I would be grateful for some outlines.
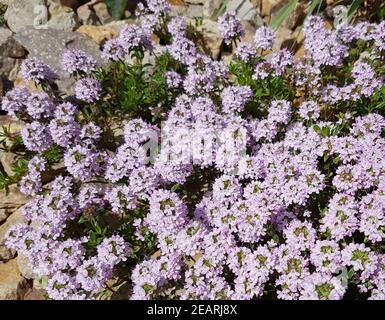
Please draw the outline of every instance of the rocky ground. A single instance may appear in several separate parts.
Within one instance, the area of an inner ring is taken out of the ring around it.
[[[22,60],[28,57],[37,57],[49,65],[59,73],[62,78],[58,85],[65,92],[71,92],[72,81],[62,69],[58,58],[65,49],[73,47],[81,49],[101,61],[100,50],[106,40],[115,37],[126,23],[133,23],[133,12],[127,11],[124,20],[114,21],[108,12],[106,4],[99,0],[86,1],[76,0],[0,0],[0,4],[6,9],[4,17],[5,22],[0,27],[0,101],[3,94],[15,84],[20,84],[19,69]],[[0,299],[44,299],[44,291],[27,266],[23,257],[6,248],[4,244],[4,237],[9,227],[22,220],[19,209],[29,199],[20,193],[14,184],[7,196],[4,191],[0,191]],[[216,20],[222,0],[170,0],[174,13],[192,18],[203,17],[201,28],[214,58],[228,60],[232,53],[223,46],[223,40],[219,33]],[[251,41],[257,27],[268,21],[287,1],[271,0],[230,0],[228,6],[229,10],[234,10],[243,21],[247,40]],[[305,17],[311,1],[299,1],[293,12],[285,20],[277,31],[276,48],[288,47],[299,55],[303,53],[300,27]],[[23,125],[0,112],[0,127],[9,127],[13,135],[17,135]],[[0,152],[0,169],[11,176],[15,155],[9,153],[5,154]],[[47,183],[51,177],[47,177]]]

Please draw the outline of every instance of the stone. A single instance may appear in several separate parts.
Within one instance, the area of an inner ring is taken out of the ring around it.
[[[229,12],[235,12],[238,18],[242,20],[253,20],[259,18],[260,18],[258,14],[257,10],[254,5],[249,1],[251,0],[229,0],[229,1],[226,6],[226,10]]]
[[[12,117],[7,115],[3,115],[1,116],[0,117],[0,132],[2,132],[2,127],[6,127],[9,132],[11,138],[13,138],[19,135],[21,130],[24,126],[24,122],[20,120],[15,119]],[[3,142],[5,143],[5,147],[10,147],[12,142],[8,139],[7,139]]]
[[[54,2],[51,0],[48,9],[50,18],[49,19],[46,26],[48,28],[56,30],[68,31],[72,31],[76,29],[80,24],[79,20],[77,16],[74,11],[70,8]]]
[[[4,191],[0,191],[1,200],[0,205],[0,223],[2,223],[7,220],[8,217],[19,208],[25,204],[28,200],[29,198],[23,194],[13,185],[10,191],[7,195]]]
[[[131,19],[124,19],[126,20],[122,20],[114,21],[110,22],[104,25],[104,27],[110,28],[114,29],[118,34],[126,24],[135,23],[135,21]]]
[[[169,0],[167,1],[171,4],[169,5],[178,6],[186,5],[184,1],[182,0]]]
[[[0,161],[2,168],[4,171],[8,176],[12,176],[14,173],[12,167],[13,169],[13,164],[14,164],[17,157],[17,155],[11,152],[0,152]],[[0,214],[0,223],[1,221],[1,212]],[[1,203],[0,206],[1,208]]]
[[[20,273],[24,278],[29,279],[34,279],[38,277],[37,275],[33,273],[29,263],[29,259],[24,255],[20,253],[18,253],[16,260]]]
[[[40,29],[44,29],[51,28],[56,30],[69,31],[73,31],[79,24],[78,18],[71,8],[63,5],[52,0],[31,0],[27,1],[23,0],[14,0],[8,7],[4,16],[7,22],[8,27],[14,32],[17,33],[27,27],[32,27]]]
[[[306,9],[305,5],[301,3],[297,3],[297,4],[294,9],[289,15],[283,22],[281,26],[286,28],[289,29],[293,30],[298,26],[302,24],[306,16]]]
[[[69,76],[66,71],[62,69],[60,58],[65,50],[71,48],[77,48],[82,50],[96,59],[100,65],[104,64],[99,46],[90,38],[84,34],[77,32],[69,32],[47,29],[47,30],[26,28],[22,30],[13,37],[29,51],[29,57],[35,57],[41,60],[55,70],[61,78],[57,83],[60,90],[64,91],[67,95],[71,94],[74,81],[74,79]]]
[[[290,49],[291,46],[295,40],[292,36],[293,33],[292,30],[285,28],[281,26],[276,31],[276,39],[273,46],[273,51],[280,50],[278,49],[286,48]]]
[[[279,7],[280,8],[282,2],[284,6],[286,2],[287,4],[287,0],[285,3],[285,0],[251,0],[252,3],[257,7],[258,7],[260,15],[263,17],[268,16],[270,16],[274,10]]]
[[[41,17],[45,17],[44,12],[46,12],[45,0],[33,0],[29,1],[21,0],[15,0],[10,3],[4,16],[8,26],[13,32],[18,32],[25,27],[30,26],[34,26],[44,24],[39,21]]]
[[[206,18],[216,20],[220,14],[219,9],[222,3],[222,0],[208,0],[210,1],[205,1],[203,8],[203,16]]]
[[[43,289],[32,287],[34,288],[29,289],[25,294],[23,300],[31,300],[35,301],[40,300],[46,300],[46,291]]]
[[[204,2],[203,9],[203,16],[206,18],[211,19],[216,21],[218,17],[226,11],[230,12],[234,12],[239,19],[244,20],[252,20],[261,19],[259,15],[258,16],[258,11],[254,4],[249,0],[230,0],[226,2],[226,7],[223,6],[223,0],[209,0]]]
[[[72,8],[74,10],[76,10],[79,6],[79,1],[77,0],[59,0],[62,5],[65,6]]]
[[[106,3],[102,2],[100,2],[93,5],[93,9],[100,22],[100,23],[104,25],[113,21],[113,19],[109,13]]]
[[[203,15],[203,5],[188,5],[182,4],[180,5],[171,5],[172,14],[174,15],[178,15],[183,16],[189,18],[202,17]]]
[[[262,21],[256,20],[257,21],[249,20],[243,20],[242,23],[243,28],[245,32],[245,34],[243,40],[243,41],[251,43],[255,42],[254,41],[255,31],[256,33],[257,28],[261,26],[262,25]]]
[[[9,29],[2,27],[0,27],[0,45],[1,45],[7,41],[12,35],[12,33]]]
[[[12,37],[13,33],[7,28],[0,27],[0,76],[4,76],[9,79],[14,80],[18,71],[20,64],[21,60],[27,56],[27,51],[19,44]]]
[[[223,37],[222,37],[218,28],[218,23],[214,21],[208,19],[204,19],[201,26],[198,27],[197,30],[202,32],[204,41],[208,49],[210,50],[212,58],[216,60],[219,57],[221,49],[223,42]]]
[[[14,212],[14,213],[10,215],[4,223],[0,225],[0,262],[3,261],[8,261],[14,258],[16,254],[15,250],[8,248],[5,244],[5,238],[7,234],[9,229],[14,225],[20,223],[24,223],[26,222],[25,218],[24,218],[21,213],[19,209]],[[0,193],[0,197],[4,197],[4,195]]]
[[[101,26],[83,25],[75,31],[86,35],[93,39],[99,46],[103,45],[106,40],[114,38],[118,36],[118,31],[115,29],[111,27],[105,26]]]
[[[95,25],[99,23],[99,20],[92,6],[95,2],[95,0],[78,7],[76,12],[83,25]]]
[[[22,277],[18,268],[16,260],[15,259],[6,263],[0,264],[0,300],[22,300],[25,294],[29,290],[30,286],[27,280]]]

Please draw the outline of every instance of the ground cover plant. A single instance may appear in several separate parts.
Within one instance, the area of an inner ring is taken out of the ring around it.
[[[26,222],[11,227],[6,244],[28,258],[31,269],[46,287],[50,299],[107,299],[123,285],[129,287],[126,299],[385,299],[385,180],[384,97],[385,22],[344,24],[335,29],[328,28],[320,16],[309,16],[304,23],[306,57],[297,60],[287,49],[272,51],[274,31],[267,27],[257,28],[253,43],[244,43],[242,23],[232,14],[225,12],[218,20],[226,45],[236,51],[230,64],[212,59],[196,28],[199,21],[187,23],[183,17],[171,17],[167,1],[149,0],[138,8],[139,23],[125,26],[117,38],[106,42],[102,53],[107,65],[101,66],[80,50],[70,49],[61,57],[64,68],[77,80],[72,97],[64,96],[55,86],[56,72],[37,59],[26,59],[21,68],[24,79],[33,82],[41,91],[36,92],[21,86],[9,90],[2,102],[2,109],[26,123],[19,137],[5,137],[13,143],[4,147],[21,155],[12,177],[2,177],[1,184],[4,188],[18,181],[20,190],[33,198],[22,209]],[[47,185],[47,174],[61,164],[64,169]],[[163,45],[156,51],[156,40]]]

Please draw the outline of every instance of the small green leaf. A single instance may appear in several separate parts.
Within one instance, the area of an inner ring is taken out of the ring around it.
[[[361,4],[362,0],[353,0],[352,3],[349,8],[347,14],[347,21],[350,22],[352,22],[351,21],[355,15]]]
[[[291,0],[283,7],[278,11],[277,15],[275,15],[272,19],[270,23],[270,28],[274,29],[275,30],[279,28],[279,27],[283,22],[290,14],[294,9],[296,5],[298,2],[298,0]]]
[[[107,7],[109,12],[114,19],[117,20],[121,19],[123,16],[128,4],[128,0],[106,0]]]

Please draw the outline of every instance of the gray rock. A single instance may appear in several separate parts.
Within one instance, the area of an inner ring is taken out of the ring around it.
[[[243,20],[254,20],[258,18],[259,16],[257,10],[253,4],[248,0],[230,0],[226,6],[226,10],[230,12],[235,12],[238,17]]]
[[[73,79],[62,69],[60,58],[65,50],[71,48],[77,48],[82,50],[96,59],[101,66],[104,63],[101,57],[101,52],[98,45],[91,39],[87,36],[83,34],[75,32],[67,32],[49,29],[35,29],[27,28],[22,30],[13,37],[29,51],[29,57],[35,57],[43,61],[60,75],[61,79],[58,83],[59,88],[68,94],[70,94],[73,83]]]
[[[222,0],[207,0],[209,1],[205,1],[203,9],[203,16],[206,18],[210,19],[217,20],[218,16],[221,14],[220,9],[222,4]]]
[[[217,20],[218,16],[222,15],[226,11],[230,12],[234,12],[239,19],[243,20],[252,20],[256,22],[260,23],[261,18],[258,13],[256,6],[249,0],[229,0],[225,7],[222,0],[209,0],[204,2],[203,15],[206,18]]]
[[[33,272],[30,266],[29,260],[28,257],[20,253],[18,253],[18,255],[16,259],[19,270],[22,276],[27,279],[36,279],[38,276],[34,273]]]
[[[180,15],[188,18],[203,17],[203,5],[194,5],[192,4],[187,6],[171,5],[172,10],[172,14],[176,15]]]
[[[10,29],[16,33],[27,27],[32,27],[41,29],[45,29],[49,28],[66,31],[73,31],[79,24],[77,17],[71,8],[62,5],[52,0],[15,0],[10,3],[4,16]]]
[[[204,19],[201,26],[197,27],[198,31],[201,31],[203,35],[204,41],[208,49],[210,50],[212,58],[216,60],[219,56],[220,55],[221,47],[223,42],[223,38],[218,28],[218,23],[214,21],[208,19]]]
[[[67,31],[72,31],[76,29],[80,24],[79,20],[77,16],[74,11],[70,8],[54,2],[50,0],[48,9],[50,17],[46,25],[46,28],[51,28],[51,29]]]
[[[44,0],[15,0],[10,3],[4,16],[10,29],[14,32],[18,32],[23,28],[29,26],[37,26],[43,24],[43,19],[45,16],[44,11],[46,7]]]
[[[0,76],[4,76],[13,80],[15,79],[20,62],[19,59],[25,58],[28,52],[19,44],[12,38],[12,33],[9,29],[0,27]]]

